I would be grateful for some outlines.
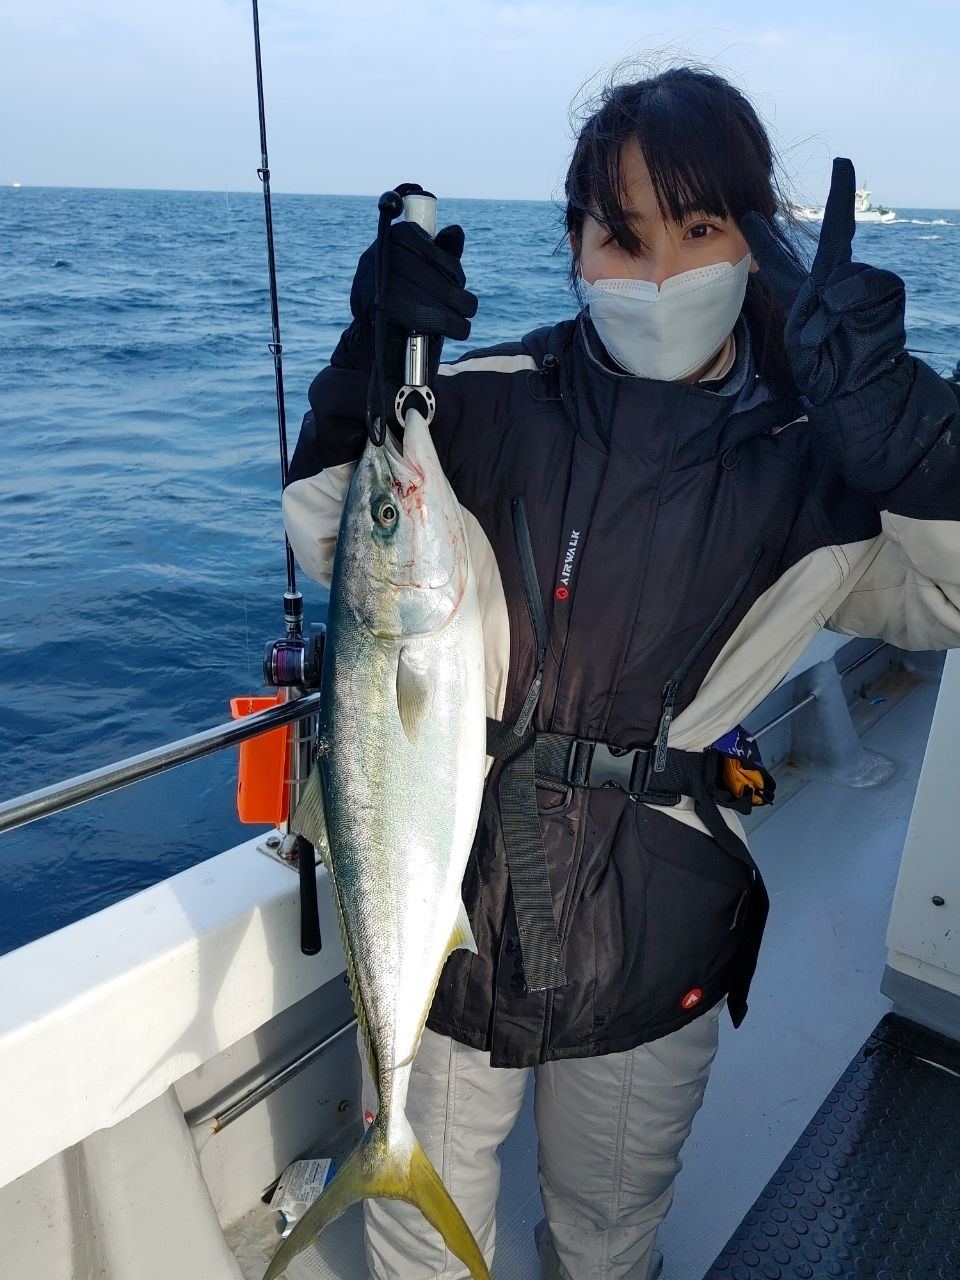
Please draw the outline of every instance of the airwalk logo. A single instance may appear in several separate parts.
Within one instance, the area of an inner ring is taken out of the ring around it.
[[[555,590],[555,598],[562,601],[568,599],[570,593],[569,585],[580,539],[580,531],[575,529],[571,531],[560,575],[560,580]]]

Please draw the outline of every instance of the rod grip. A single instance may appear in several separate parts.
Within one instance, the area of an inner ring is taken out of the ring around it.
[[[297,838],[298,873],[299,871],[301,932],[300,949],[304,955],[316,955],[322,950],[322,943],[319,921],[319,912],[314,851],[312,844],[299,834]]]

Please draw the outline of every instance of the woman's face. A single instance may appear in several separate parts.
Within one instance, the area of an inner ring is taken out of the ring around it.
[[[580,249],[580,274],[585,282],[594,283],[599,279],[639,279],[661,285],[663,281],[679,273],[720,262],[739,263],[750,249],[734,221],[700,212],[687,215],[680,224],[663,218],[639,143],[632,139],[623,147],[624,208],[630,212],[634,227],[645,247],[641,255],[634,255],[611,238],[605,227],[588,214],[585,218]],[[576,242],[571,235],[571,247],[576,252]],[[749,270],[755,271],[758,265],[753,261]]]

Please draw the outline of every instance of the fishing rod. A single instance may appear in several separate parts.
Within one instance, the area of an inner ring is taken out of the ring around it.
[[[283,598],[285,637],[267,643],[264,659],[264,679],[267,684],[280,689],[284,701],[302,697],[307,690],[319,688],[324,626],[315,624],[306,640],[303,633],[303,597],[297,588],[295,564],[291,546],[285,534],[287,588]],[[284,396],[281,340],[262,71],[258,0],[252,0],[261,161],[257,172],[263,191],[270,294],[272,337],[268,347],[274,363],[282,490],[287,484],[289,467]],[[321,950],[314,848],[306,839],[290,830],[288,818],[280,823],[285,835],[278,855],[298,867],[300,884],[301,928],[301,951],[309,956]],[[282,731],[289,735],[284,758],[290,769],[282,784],[288,788],[288,813],[292,813],[312,766],[312,744],[315,734],[315,715]]]
[[[374,445],[384,444],[387,428],[386,381],[384,371],[386,316],[381,302],[387,277],[390,225],[399,215],[418,224],[432,238],[436,235],[437,199],[417,184],[407,184],[383,194],[378,203],[379,214],[375,268],[377,287],[374,333],[374,365],[367,396],[367,430]],[[305,638],[303,630],[303,598],[297,587],[293,551],[285,534],[287,588],[283,600],[286,634],[266,644],[263,667],[265,684],[279,689],[282,700],[296,699],[320,687],[325,631],[324,624],[314,624]],[[272,335],[268,347],[274,363],[282,490],[286,488],[289,470],[278,297],[263,84],[258,0],[252,0],[261,161],[257,173],[263,189],[270,297]],[[284,834],[278,856],[299,868],[302,951],[309,956],[321,950],[314,847],[304,837],[290,830],[289,816],[279,822]],[[416,409],[429,425],[435,414],[435,398],[428,384],[430,337],[413,332],[407,336],[403,384],[392,406],[398,422],[404,422],[406,413]],[[318,718],[314,715],[291,726],[281,760],[289,764],[289,773],[280,784],[287,789],[285,813],[292,814],[313,766],[313,749]],[[245,821],[263,821],[263,811]],[[241,787],[245,764],[241,758]]]

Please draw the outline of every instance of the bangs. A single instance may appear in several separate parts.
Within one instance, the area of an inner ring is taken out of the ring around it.
[[[681,224],[692,214],[704,213],[717,218],[736,217],[730,190],[725,190],[724,179],[730,177],[729,167],[723,167],[716,161],[718,149],[687,136],[680,147],[664,144],[645,133],[635,135],[648,170],[659,209],[665,220]],[[623,175],[623,144],[615,151],[608,151],[604,157],[605,163],[594,168],[585,212],[589,213],[627,250],[635,253],[644,250],[643,239],[625,201],[626,193]]]
[[[738,221],[752,208],[772,219],[778,204],[773,192],[772,155],[767,137],[747,101],[720,77],[678,68],[652,80],[608,90],[602,106],[589,121],[580,136],[567,181],[567,230],[579,238],[586,214],[593,216],[622,247],[633,253],[643,252],[643,239],[627,209],[623,167],[624,145],[633,140],[638,144],[648,170],[658,205],[664,219],[680,224],[694,212]]]

